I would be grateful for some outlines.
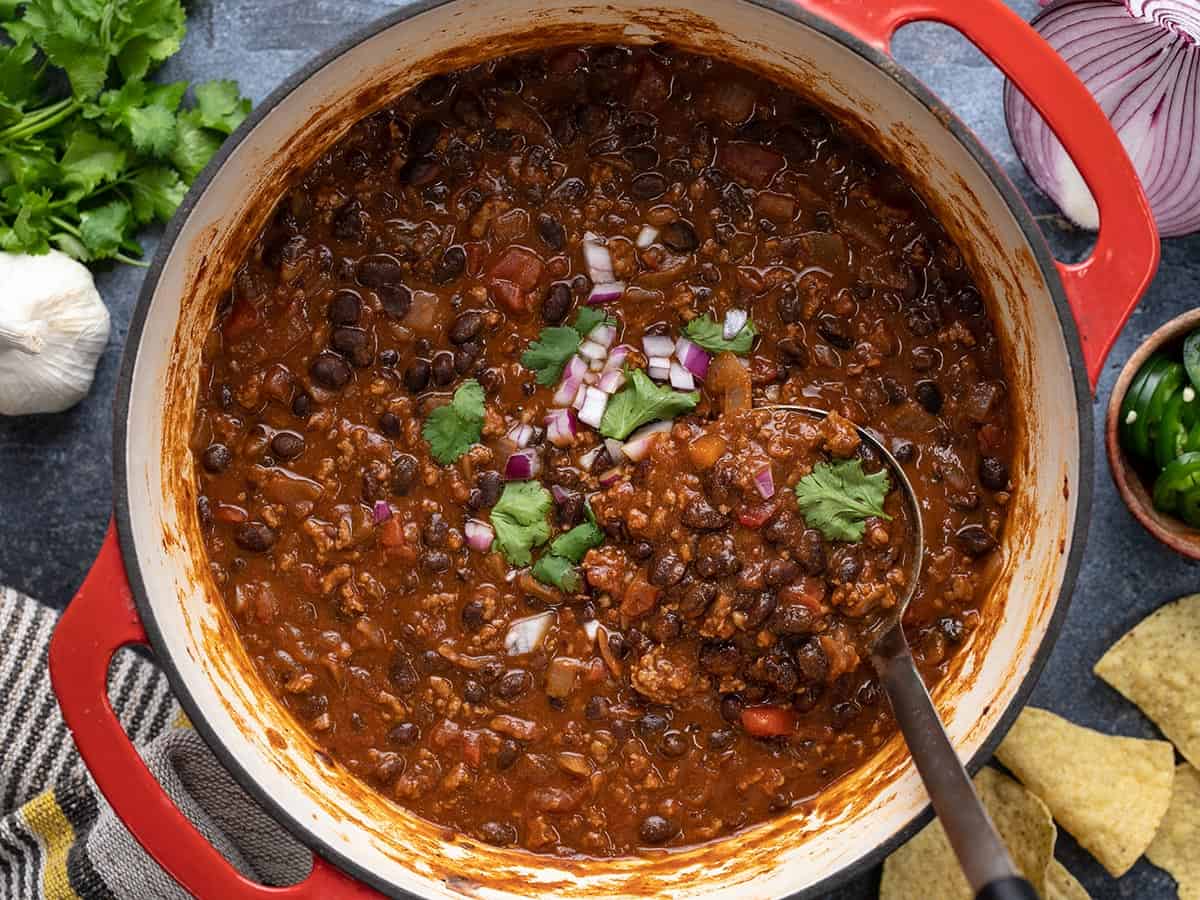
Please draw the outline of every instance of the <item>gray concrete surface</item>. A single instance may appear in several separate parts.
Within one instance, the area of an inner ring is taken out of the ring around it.
[[[1033,700],[1085,725],[1128,736],[1156,736],[1156,730],[1139,712],[1090,674],[1092,665],[1121,634],[1166,600],[1200,589],[1200,568],[1156,543],[1130,516],[1113,489],[1100,441],[1103,408],[1118,369],[1142,338],[1162,322],[1200,303],[1200,235],[1164,242],[1161,268],[1153,286],[1125,328],[1108,362],[1097,397],[1095,501],[1084,567],[1073,596],[1069,616]],[[91,395],[75,409],[60,415],[0,420],[0,581],[63,608],[86,572],[104,533],[111,505],[111,403],[120,355],[143,272],[124,266],[97,276],[115,326]],[[297,67],[395,6],[383,0],[195,0],[190,5],[190,32],[182,51],[160,74],[165,79],[237,78],[248,95],[260,101]],[[1061,230],[1047,201],[1031,186],[1008,140],[1001,109],[1002,78],[997,69],[963,39],[938,25],[904,28],[895,43],[896,56],[926,82],[972,127],[1022,190],[1034,212],[1042,216],[1052,243],[1065,260],[1077,256],[1088,245],[1088,237]],[[1144,861],[1118,881],[1113,879],[1064,832],[1060,832],[1058,855],[1097,898],[1174,898],[1173,880]],[[832,895],[840,900],[863,900],[876,896],[878,872],[861,877]],[[1027,19],[1035,12],[1035,0],[1009,0]],[[145,243],[152,254],[153,236]]]

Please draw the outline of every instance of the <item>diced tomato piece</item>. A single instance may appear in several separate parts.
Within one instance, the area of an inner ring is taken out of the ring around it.
[[[478,768],[482,760],[482,739],[479,731],[473,730],[463,730],[462,736],[463,761],[472,768]]]
[[[517,245],[509,246],[492,267],[489,274],[492,280],[511,282],[523,291],[529,291],[536,287],[542,275],[544,266],[540,257],[531,250]]]
[[[527,313],[530,308],[530,295],[523,294],[519,286],[509,281],[497,281],[493,280],[489,285],[491,295],[500,306],[510,313],[521,315]]]
[[[467,273],[473,277],[477,276],[482,270],[488,247],[486,243],[482,242],[468,242],[463,245],[466,258],[466,265]]]
[[[631,619],[640,617],[648,613],[656,607],[660,590],[652,585],[639,573],[626,588],[620,609],[621,614]]]
[[[773,737],[791,735],[796,729],[796,715],[793,710],[772,706],[748,707],[743,710],[741,718],[742,725],[749,734],[756,737]]]
[[[785,164],[784,157],[775,151],[754,143],[741,142],[722,143],[717,154],[717,165],[735,180],[754,188],[765,188]]]
[[[406,542],[404,536],[400,520],[394,517],[392,517],[383,522],[379,528],[378,534],[380,543],[386,547],[392,548],[404,546]]]
[[[238,300],[234,304],[223,326],[223,332],[228,341],[235,342],[248,335],[258,326],[260,317],[257,309],[250,302],[243,300]]]
[[[750,528],[760,528],[774,516],[778,508],[777,502],[770,501],[758,504],[742,506],[737,515],[739,522],[744,526]]]

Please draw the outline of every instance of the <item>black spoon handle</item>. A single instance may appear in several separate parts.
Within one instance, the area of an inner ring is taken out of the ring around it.
[[[1019,875],[989,816],[979,800],[968,775],[952,746],[914,663],[901,627],[897,623],[876,644],[871,658],[892,704],[895,716],[945,832],[977,900],[1037,900],[1037,894],[1029,883]]]

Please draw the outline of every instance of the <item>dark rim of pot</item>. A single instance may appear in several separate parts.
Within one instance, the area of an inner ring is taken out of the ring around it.
[[[402,897],[416,896],[390,883],[320,837],[252,778],[217,732],[206,721],[173,661],[164,651],[163,633],[150,604],[132,535],[126,462],[128,419],[136,358],[151,302],[165,264],[190,213],[227,158],[264,117],[310,77],[374,35],[454,0],[412,0],[303,66],[260,103],[222,147],[198,177],[164,233],[142,286],[129,328],[114,403],[114,504],[122,554],[142,622],[173,692],[195,728],[220,761],[249,795],[302,843],[355,878],[388,895]],[[1093,490],[1093,411],[1078,334],[1051,251],[1015,187],[964,123],[912,74],[897,64],[892,57],[788,0],[741,0],[806,25],[862,57],[932,111],[984,171],[1013,214],[1031,248],[1052,297],[1072,369],[1079,426],[1079,479],[1076,489],[1076,515],[1069,554],[1055,608],[1031,664],[1003,715],[966,766],[973,774],[988,760],[1030,696],[1063,624],[1084,551]],[[788,896],[788,900],[815,899],[874,867],[933,818],[932,808],[928,805],[881,843],[823,879]]]

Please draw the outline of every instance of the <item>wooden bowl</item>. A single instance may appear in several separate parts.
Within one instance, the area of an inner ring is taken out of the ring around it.
[[[1200,559],[1200,530],[1191,527],[1176,518],[1154,508],[1148,487],[1120,444],[1118,433],[1120,407],[1131,381],[1151,354],[1180,341],[1189,333],[1200,327],[1200,308],[1172,319],[1152,333],[1129,358],[1119,376],[1110,397],[1107,413],[1105,440],[1110,469],[1120,495],[1127,506],[1140,523],[1159,540],[1177,552],[1193,559]]]

